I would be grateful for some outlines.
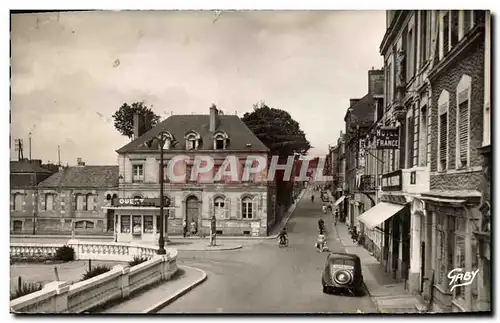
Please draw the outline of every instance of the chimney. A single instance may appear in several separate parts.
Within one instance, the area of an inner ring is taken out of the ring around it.
[[[372,95],[373,96],[380,96],[384,94],[384,72],[382,69],[378,70],[374,70],[372,67],[372,70],[368,71],[368,93]]]
[[[133,140],[137,139],[140,135],[140,129],[139,131],[140,125],[140,118],[139,114],[135,113],[133,117]]]
[[[81,159],[83,158],[78,157],[77,160],[77,166],[85,166],[85,162]]]
[[[212,104],[210,108],[209,123],[209,130],[210,132],[214,132],[216,129],[218,125],[217,122],[218,122],[217,118],[218,114],[218,111],[215,105],[216,104]]]
[[[350,107],[351,107],[359,101],[361,100],[359,99],[350,99]]]

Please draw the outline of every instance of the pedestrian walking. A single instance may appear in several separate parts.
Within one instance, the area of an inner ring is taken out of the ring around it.
[[[187,222],[185,218],[183,221],[183,237],[185,238],[187,234],[188,231]]]

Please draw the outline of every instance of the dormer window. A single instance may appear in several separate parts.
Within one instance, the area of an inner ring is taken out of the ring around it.
[[[195,150],[199,148],[200,142],[201,141],[200,138],[199,134],[193,131],[191,131],[185,136],[186,142],[186,149],[189,150]]]
[[[218,132],[214,134],[214,149],[217,150],[221,150],[226,149],[228,141],[227,140],[227,135],[223,132]]]

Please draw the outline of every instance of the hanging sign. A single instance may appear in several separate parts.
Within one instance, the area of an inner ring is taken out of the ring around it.
[[[387,127],[383,128],[376,128],[376,149],[399,149],[399,127]]]

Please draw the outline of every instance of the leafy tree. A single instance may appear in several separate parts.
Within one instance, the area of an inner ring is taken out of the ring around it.
[[[305,133],[300,128],[299,123],[292,118],[289,113],[283,110],[271,108],[262,102],[259,104],[254,104],[254,111],[250,113],[245,113],[242,120],[247,126],[270,150],[271,155],[278,155],[281,157],[286,158],[297,153],[305,155],[312,146],[306,138]]]
[[[125,103],[113,114],[114,126],[121,134],[130,138],[134,135],[134,126],[133,122],[134,118],[134,114],[138,114],[141,117],[140,128],[139,130],[141,134],[151,129],[159,123],[160,117],[153,112],[150,108],[146,107],[144,102],[135,102],[130,105]]]

